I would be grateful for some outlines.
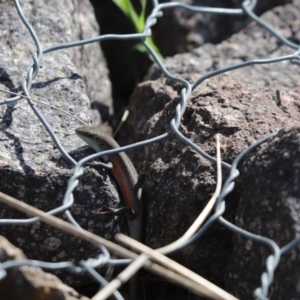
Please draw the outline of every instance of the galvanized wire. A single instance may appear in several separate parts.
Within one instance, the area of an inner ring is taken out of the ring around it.
[[[253,10],[257,1],[243,0],[240,8],[232,9],[194,6],[176,2],[162,3],[157,0],[152,0],[153,9],[147,18],[143,32],[123,35],[113,34],[101,35],[90,39],[55,45],[42,50],[39,39],[33,28],[24,15],[18,0],[14,0],[14,5],[21,19],[31,36],[36,48],[36,52],[32,54],[32,66],[28,69],[27,76],[22,81],[21,88],[28,104],[43,125],[56,146],[67,161],[74,167],[73,174],[69,180],[61,206],[49,211],[49,216],[64,212],[70,223],[81,229],[79,225],[69,210],[74,202],[73,192],[76,188],[83,173],[83,165],[89,161],[109,154],[113,154],[158,142],[173,134],[183,142],[215,165],[217,160],[183,135],[178,129],[186,109],[186,105],[193,90],[207,79],[233,70],[257,64],[267,64],[276,63],[287,60],[294,64],[300,64],[300,46],[286,39],[271,26],[254,14]],[[30,98],[30,91],[34,80],[39,73],[39,66],[43,56],[50,52],[68,48],[75,47],[105,40],[119,40],[120,42],[130,40],[138,40],[142,42],[165,76],[171,80],[183,84],[180,96],[180,102],[176,107],[174,117],[171,121],[169,130],[162,135],[123,147],[91,155],[77,162],[67,152],[61,144],[48,122],[46,117],[42,114]],[[164,64],[150,45],[146,41],[146,37],[152,36],[151,27],[155,25],[158,18],[162,18],[166,9],[182,8],[195,13],[207,13],[237,15],[245,14],[267,30],[281,42],[292,49],[290,54],[281,57],[250,60],[239,64],[226,67],[206,74],[192,83],[169,72]],[[299,237],[280,249],[278,245],[271,239],[252,233],[240,228],[224,219],[223,215],[226,209],[226,197],[234,188],[235,179],[239,176],[238,164],[244,156],[271,138],[276,133],[272,133],[250,146],[238,155],[231,165],[222,160],[221,166],[231,172],[225,182],[220,195],[215,205],[215,212],[191,238],[178,246],[177,251],[193,243],[202,236],[205,231],[211,227],[213,223],[219,222],[233,232],[259,243],[265,244],[270,247],[273,253],[266,260],[266,270],[261,276],[261,286],[254,291],[256,299],[268,299],[268,291],[273,279],[275,270],[279,263],[282,255],[295,248],[300,242]],[[103,246],[99,245],[101,252],[97,260],[91,258],[76,265],[70,262],[52,263],[28,260],[20,262],[16,261],[11,261],[0,264],[0,280],[6,276],[6,269],[22,265],[32,265],[47,269],[69,268],[76,272],[87,272],[101,286],[107,285],[107,281],[93,268],[100,265],[108,265],[129,264],[132,259],[111,259],[108,250]],[[37,217],[26,219],[1,219],[0,224],[19,225],[29,225],[41,220]],[[21,95],[1,100],[0,105],[20,101]],[[117,300],[122,298],[118,291],[114,291],[114,296]]]

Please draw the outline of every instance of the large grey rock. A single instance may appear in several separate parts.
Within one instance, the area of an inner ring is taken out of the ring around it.
[[[299,94],[292,90],[282,89],[282,106],[277,106],[275,102],[275,90],[270,88],[262,88],[239,81],[227,75],[222,75],[205,82],[194,90],[187,104],[187,108],[180,126],[180,131],[188,138],[212,156],[216,154],[214,134],[220,133],[222,157],[224,161],[231,163],[237,155],[251,144],[274,130],[300,125],[298,106],[300,102]],[[140,175],[144,179],[143,188],[143,199],[146,203],[147,216],[146,243],[150,246],[155,248],[163,246],[179,238],[187,229],[206,204],[215,188],[215,166],[178,140],[174,135],[160,142],[134,150],[129,153]],[[127,143],[145,140],[161,134],[170,129],[170,121],[174,116],[181,85],[164,78],[146,81],[138,85],[131,98],[130,109],[130,115],[126,130]],[[221,286],[224,286],[224,270],[232,248],[231,233],[220,226],[214,226],[197,243],[172,256],[180,262]],[[235,211],[237,195],[230,195],[227,200],[225,217],[232,221]],[[198,78],[200,74],[183,76],[192,83]],[[224,172],[225,179],[228,174]]]
[[[17,103],[0,106],[0,190],[5,193],[41,209],[47,211],[60,206],[70,178],[73,174],[72,166],[64,159],[51,138],[26,102],[22,99]],[[45,54],[41,62],[41,69],[33,84],[31,96],[72,113],[87,123],[91,123],[91,117],[88,109],[90,105],[88,94],[92,101],[96,98],[104,101],[102,105],[109,109],[110,89],[104,62],[97,44],[90,45],[57,51]],[[98,30],[89,1],[53,1],[48,5],[43,1],[35,0],[21,2],[24,13],[36,31],[43,48],[98,35]],[[71,209],[74,217],[84,228],[111,240],[115,233],[120,231],[120,226],[126,231],[125,220],[111,215],[101,215],[102,212],[119,205],[120,199],[115,185],[101,167],[92,167],[86,169],[75,192],[75,203]],[[50,261],[81,260],[97,255],[98,251],[95,247],[42,223],[37,223],[30,226],[0,226],[0,233],[10,239],[16,246],[20,247],[29,258]],[[32,39],[20,19],[11,1],[1,1],[0,6],[1,31],[0,46],[0,88],[8,90],[16,90],[25,79],[27,70],[32,65],[31,52],[35,51]],[[93,151],[84,149],[76,150],[84,144],[75,134],[75,129],[82,124],[69,116],[48,107],[37,104],[41,112],[47,120],[64,149],[77,161]],[[0,219],[27,218],[25,215],[1,205]],[[62,277],[66,282],[74,284],[80,280],[67,270]],[[9,96],[1,92],[1,99]]]
[[[299,155],[300,143],[300,127],[282,130],[251,157],[247,161],[243,167],[239,185],[237,188],[241,191],[236,217],[236,225],[246,230],[269,238],[275,241],[281,248],[299,236],[300,230],[300,189],[300,173],[299,169],[300,165]],[[253,293],[256,288],[261,286],[260,276],[266,269],[266,259],[271,253],[270,248],[259,243],[234,235],[234,250],[227,271],[227,286],[232,293],[241,299],[253,299]],[[275,276],[268,295],[270,299],[299,299],[300,295],[299,286],[300,275],[299,268],[299,258],[300,248],[297,247],[281,257],[280,263],[275,272]]]

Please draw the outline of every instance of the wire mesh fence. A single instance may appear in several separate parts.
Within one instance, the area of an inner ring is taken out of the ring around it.
[[[265,261],[265,271],[261,276],[261,285],[254,292],[255,299],[268,299],[268,293],[273,281],[274,273],[281,260],[281,255],[290,251],[299,245],[300,238],[295,239],[281,248],[273,240],[247,231],[226,220],[223,216],[226,209],[226,197],[234,188],[234,183],[240,173],[238,167],[241,160],[251,152],[274,136],[275,132],[256,142],[239,154],[231,164],[221,161],[219,150],[219,141],[216,142],[218,155],[217,159],[211,156],[182,134],[178,129],[186,110],[186,105],[190,98],[192,91],[207,79],[230,71],[257,64],[271,64],[286,61],[299,66],[299,46],[293,42],[286,39],[271,26],[258,17],[252,12],[257,2],[248,0],[241,3],[241,8],[237,9],[198,7],[176,2],[165,3],[161,4],[156,0],[152,0],[152,10],[146,21],[143,33],[120,35],[116,34],[102,35],[90,39],[61,44],[42,49],[39,37],[35,33],[34,26],[29,23],[24,15],[18,0],[14,0],[14,4],[19,16],[30,34],[36,50],[32,52],[32,65],[28,70],[25,78],[20,78],[22,93],[0,101],[1,105],[14,104],[25,98],[29,107],[37,116],[63,157],[73,166],[73,173],[69,180],[61,205],[45,213],[0,192],[0,201],[33,217],[25,219],[0,220],[0,225],[12,225],[16,226],[33,224],[40,220],[83,239],[97,246],[101,251],[99,257],[81,261],[78,265],[68,261],[56,263],[29,260],[4,262],[0,266],[0,279],[5,278],[7,269],[23,265],[32,265],[48,269],[71,269],[76,272],[87,272],[102,288],[93,299],[105,299],[111,295],[118,299],[123,299],[117,288],[133,276],[140,268],[144,268],[179,284],[199,295],[203,295],[214,299],[237,299],[198,275],[168,259],[164,255],[192,244],[202,236],[214,223],[218,222],[230,230],[251,240],[267,245],[272,253]],[[78,161],[71,157],[61,144],[47,118],[36,106],[30,94],[33,85],[38,79],[41,63],[48,53],[68,48],[104,41],[109,39],[122,40],[134,39],[142,42],[147,50],[166,77],[183,85],[180,101],[176,108],[168,131],[156,137],[126,146],[97,153],[84,158]],[[190,229],[179,239],[171,244],[159,249],[153,250],[120,234],[117,239],[128,246],[134,248],[139,255],[135,253],[82,229],[69,210],[74,203],[74,192],[83,173],[83,166],[88,162],[94,159],[159,142],[174,133],[176,137],[212,163],[218,171],[218,181],[215,193]],[[163,18],[163,11],[179,7],[197,13],[210,13],[236,15],[246,15],[270,32],[276,39],[290,48],[290,54],[285,56],[262,59],[251,60],[207,73],[191,83],[183,78],[171,74],[166,68],[163,62],[145,39],[152,35],[151,29],[156,23],[158,18]],[[114,280],[109,283],[95,270],[95,267],[120,264],[129,265]],[[70,223],[68,223],[53,216],[62,212]],[[221,169],[229,170],[228,178],[222,178]],[[111,259],[111,253],[119,255],[123,259]],[[221,188],[221,180],[225,180],[224,184]],[[210,211],[214,212],[208,217]]]

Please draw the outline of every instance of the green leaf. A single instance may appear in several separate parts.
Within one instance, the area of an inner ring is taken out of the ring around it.
[[[145,18],[146,6],[146,2],[148,1],[144,0],[140,0],[141,6],[142,7],[141,12],[139,16],[139,32],[142,32],[144,28],[145,24]]]
[[[155,52],[160,59],[161,61],[163,58],[163,57],[160,52],[158,48],[154,42],[152,38],[153,37],[147,37],[146,40],[147,42]],[[152,62],[153,60],[153,59],[151,55],[149,53],[149,57],[151,57]]]
[[[134,26],[136,31],[136,32],[140,33],[143,31],[145,24],[145,20],[146,6],[147,0],[140,0],[141,7],[141,11],[140,15],[137,14],[131,2],[131,0],[112,0],[122,11],[130,20]],[[145,46],[141,43],[138,44],[134,46],[134,50],[144,53],[149,57],[149,59],[153,61],[152,57],[148,52]],[[155,44],[152,38],[153,37],[147,37],[146,40],[148,44],[149,44],[159,57],[161,59],[162,59],[162,55],[160,53],[158,48]]]

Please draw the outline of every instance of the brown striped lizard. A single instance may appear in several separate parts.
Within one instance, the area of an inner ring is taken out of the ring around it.
[[[126,206],[130,208],[132,212],[132,216],[127,218],[128,222],[129,235],[140,242],[142,239],[142,215],[140,199],[141,197],[141,189],[137,188],[138,180],[138,175],[131,161],[124,151],[116,154],[106,156],[101,158],[106,162],[110,161],[113,166],[111,171],[120,189],[126,203]],[[102,131],[97,126],[83,126],[76,129],[76,134],[97,152],[119,148],[119,144],[114,139],[114,138]]]
[[[102,157],[102,159],[106,162],[110,161],[113,165],[111,171],[118,184],[127,206],[131,209],[132,215],[127,217],[128,228],[130,237],[140,242],[142,241],[142,213],[140,197],[141,199],[141,189],[138,189],[138,175],[131,161],[124,151],[119,153]],[[119,144],[114,139],[114,138],[102,131],[98,127],[92,126],[83,126],[76,129],[76,134],[97,152],[119,148]],[[131,278],[129,285],[130,293],[130,300],[137,300],[138,286],[138,278],[136,274],[135,276]]]

